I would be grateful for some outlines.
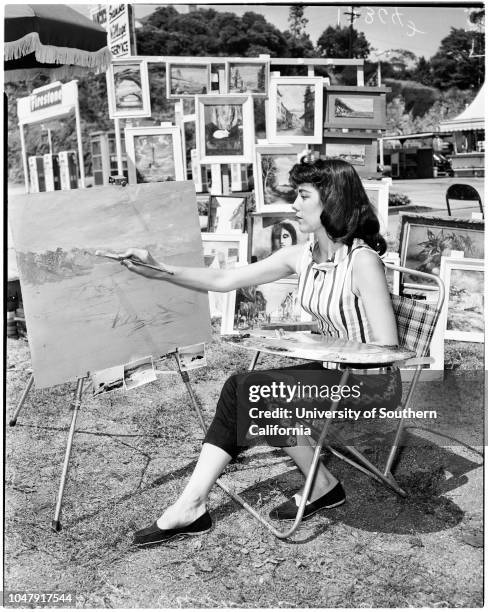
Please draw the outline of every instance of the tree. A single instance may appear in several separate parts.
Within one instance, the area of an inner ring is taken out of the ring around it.
[[[483,57],[473,57],[473,49],[480,50],[484,49],[484,32],[470,31],[455,28],[451,28],[450,34],[442,40],[438,51],[430,60],[432,72],[432,84],[443,90],[453,87],[457,87],[462,90],[469,89],[479,89],[484,79],[484,64]]]
[[[363,32],[359,32],[353,28],[337,26],[328,26],[326,30],[321,34],[317,41],[317,50],[322,57],[339,58],[349,58],[349,41],[350,33],[352,33],[352,58],[362,58],[367,59],[371,50],[371,45],[367,40]]]
[[[143,26],[137,30],[138,52],[142,55],[222,56],[254,56],[264,52],[274,56],[287,56],[287,45],[284,35],[261,15],[251,12],[246,12],[240,17],[230,12],[218,12],[212,9],[199,9],[185,14],[179,13],[173,6],[159,8],[145,20]]]
[[[305,32],[306,25],[307,25],[309,20],[304,17],[304,7],[299,5],[294,5],[290,7],[288,21],[290,25],[290,32],[292,36],[296,39],[300,38]]]
[[[417,63],[412,73],[412,79],[424,85],[430,85],[432,82],[432,70],[430,64],[423,56],[419,58]]]

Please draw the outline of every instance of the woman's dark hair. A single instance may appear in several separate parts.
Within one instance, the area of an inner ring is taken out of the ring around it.
[[[286,230],[290,234],[292,241],[293,245],[297,244],[297,233],[295,227],[289,222],[285,221],[281,221],[276,223],[272,226],[271,239],[272,251],[280,249],[279,244],[281,240],[281,234],[282,230]]]
[[[290,171],[290,183],[295,189],[301,184],[308,183],[317,188],[320,194],[323,210],[321,214],[321,221],[329,237],[334,241],[340,241],[350,246],[354,238],[360,238],[381,255],[386,251],[386,243],[379,231],[380,227],[378,218],[368,198],[360,178],[353,166],[341,159],[318,159],[310,161],[304,156]]]

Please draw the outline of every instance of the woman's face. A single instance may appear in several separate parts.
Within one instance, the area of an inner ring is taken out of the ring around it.
[[[285,228],[281,228],[280,238],[280,242],[279,244],[280,248],[293,245],[293,239],[291,234],[290,231]]]
[[[296,219],[299,225],[299,229],[305,233],[309,233],[314,232],[323,227],[320,218],[323,208],[319,191],[313,184],[304,183],[299,185],[297,190],[298,194],[292,206],[296,214]]]

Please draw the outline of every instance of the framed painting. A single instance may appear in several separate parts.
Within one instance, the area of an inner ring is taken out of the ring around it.
[[[381,129],[386,127],[386,88],[349,86],[327,86],[327,92],[324,127],[328,128],[369,129]]]
[[[196,95],[207,94],[210,92],[210,64],[206,63],[200,63],[192,61],[192,63],[177,63],[167,62],[166,67],[167,89],[167,97],[170,99],[179,98],[192,98]]]
[[[205,266],[214,269],[228,269],[247,263],[247,237],[243,234],[238,235],[234,234],[202,234],[204,261]],[[226,293],[212,292],[208,292],[210,313],[211,317],[221,318],[221,333],[224,334],[232,333],[235,299],[236,291],[231,291]]]
[[[244,60],[234,60],[226,62],[226,87],[227,93],[234,94],[249,94],[255,96],[267,97],[268,93],[270,62],[259,58],[249,58]]]
[[[272,77],[270,80],[267,125],[268,139],[270,143],[289,144],[306,144],[321,143],[323,138],[323,79],[319,77]]]
[[[328,136],[324,137],[324,142],[321,148],[321,153],[327,157],[342,159],[352,164],[361,178],[378,177],[382,176],[377,171],[377,141],[360,135],[352,135],[348,132],[339,134],[334,132],[334,136]]]
[[[256,159],[254,165],[256,212],[278,212],[291,211],[291,206],[295,199],[296,195],[295,189],[288,183],[288,177],[291,167],[299,161],[303,151],[303,147],[286,145],[256,145],[255,150]]]
[[[449,339],[470,342],[484,342],[484,261],[480,259],[466,258],[441,257],[440,276],[444,282],[446,290],[446,298],[442,310],[439,324],[444,332],[445,339]]]
[[[243,233],[245,229],[246,213],[246,197],[212,196],[209,203],[208,218],[208,232],[227,233]]]
[[[72,381],[87,374],[150,356],[156,359],[186,345],[210,340],[211,335],[207,296],[201,292],[169,284],[162,292],[160,286],[126,270],[116,261],[97,256],[98,249],[119,253],[131,245],[148,248],[157,260],[190,267],[203,267],[203,253],[195,191],[192,182],[182,181],[174,183],[155,183],[117,188],[108,186],[16,196],[9,210],[18,262],[36,387],[43,388]]]
[[[252,163],[254,136],[253,99],[249,96],[235,95],[210,95],[196,97],[197,129],[197,150],[201,163],[213,164],[226,163]]]
[[[274,252],[285,246],[290,246],[296,244],[305,244],[309,239],[310,235],[300,231],[296,220],[287,212],[281,214],[277,213],[270,215],[254,214],[248,216],[248,226],[249,246],[248,251],[251,262],[258,261],[265,258]]]
[[[167,127],[131,127],[125,129],[125,140],[128,164],[129,184],[185,180],[185,175],[181,135],[180,128],[173,126]]]
[[[380,224],[380,233],[386,233],[388,226],[388,211],[389,189],[389,181],[375,180],[371,181],[363,180],[362,182],[368,197],[378,217]]]
[[[107,82],[109,113],[110,118],[151,117],[151,112],[148,73],[147,63],[143,60],[137,60],[131,59],[111,64],[107,72]]]
[[[312,318],[301,306],[298,299],[298,277],[296,276],[268,283],[236,290],[234,325],[233,331],[238,333],[270,326],[285,326],[298,323],[311,322]]]
[[[447,256],[453,251],[463,251],[465,258],[484,259],[484,225],[483,221],[456,218],[430,217],[417,214],[400,212],[399,237],[399,251],[401,265],[412,269],[439,275],[442,255]],[[411,275],[403,275],[401,280],[405,287],[424,288],[431,286],[423,278]]]

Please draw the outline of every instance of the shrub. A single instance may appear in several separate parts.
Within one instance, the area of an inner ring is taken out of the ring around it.
[[[405,194],[390,192],[389,195],[389,199],[388,203],[389,207],[405,206],[411,204],[410,198]]]

